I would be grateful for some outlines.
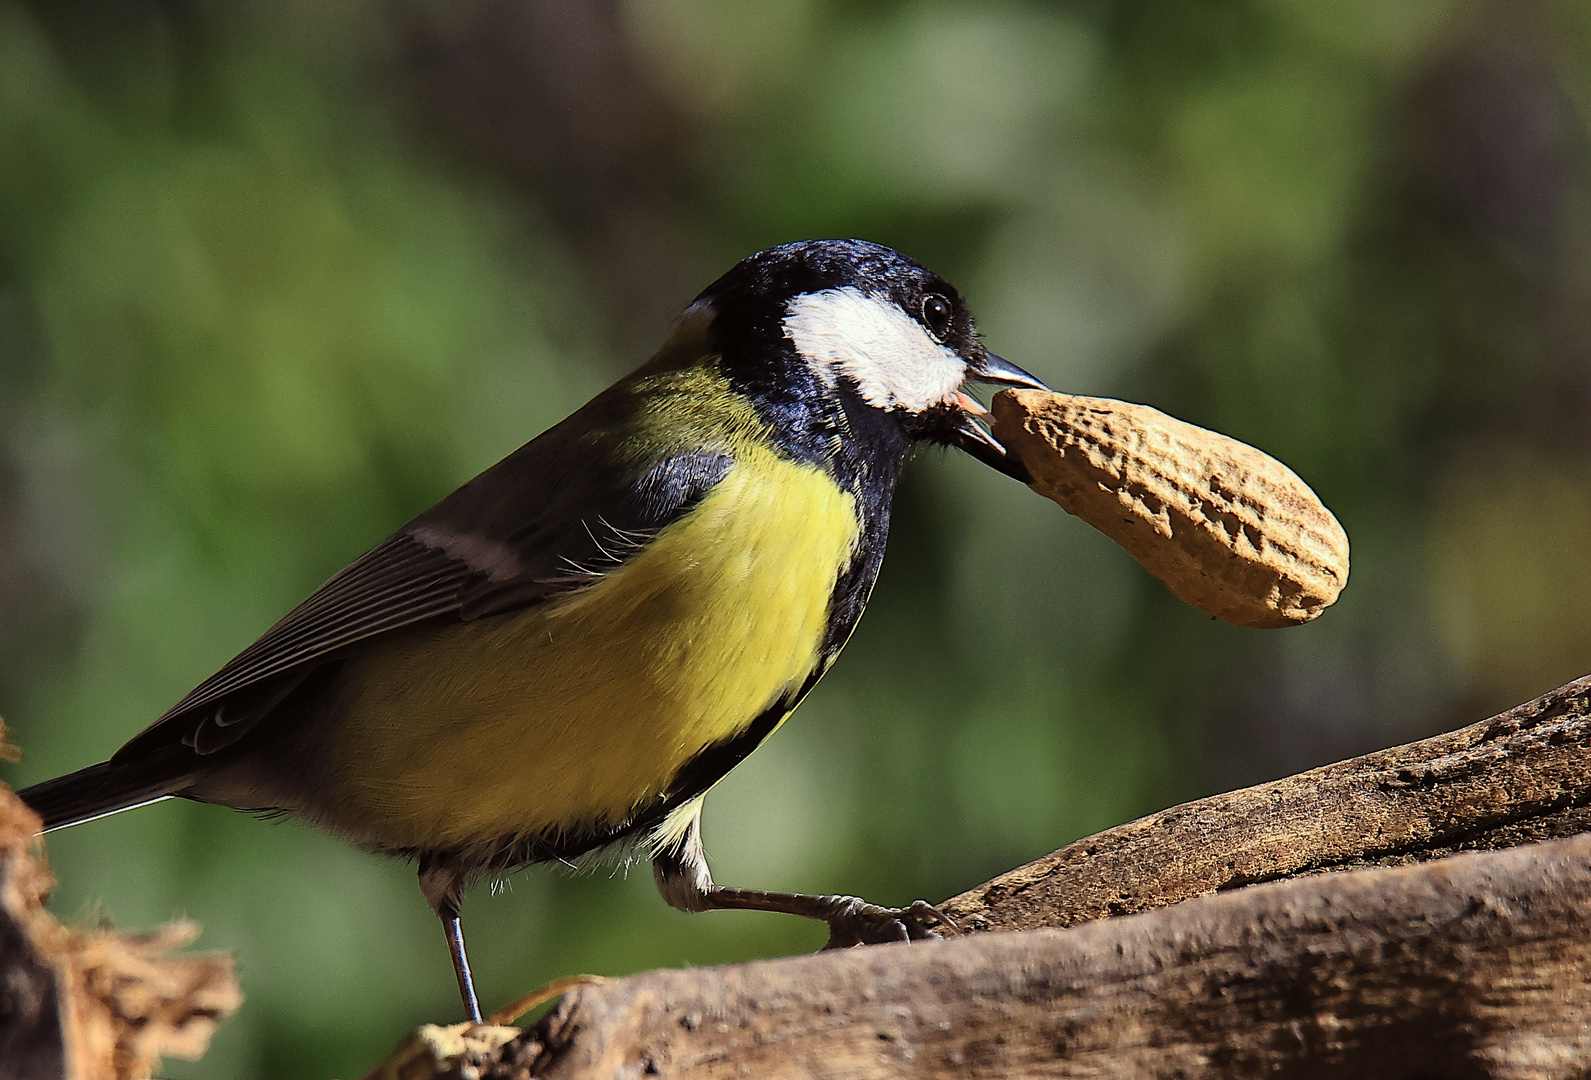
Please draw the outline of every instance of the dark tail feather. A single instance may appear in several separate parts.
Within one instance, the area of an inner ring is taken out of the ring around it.
[[[190,779],[180,767],[180,755],[156,753],[133,762],[105,762],[20,790],[17,795],[43,819],[45,832],[147,803],[179,792]]]

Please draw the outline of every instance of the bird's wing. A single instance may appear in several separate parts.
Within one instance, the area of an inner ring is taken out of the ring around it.
[[[471,619],[521,609],[592,582],[623,562],[659,530],[686,512],[727,473],[734,460],[726,448],[698,447],[651,455],[649,467],[612,452],[600,431],[561,430],[581,417],[578,413],[447,497],[337,574],[115,755],[133,756],[153,745],[180,740],[204,754],[230,744],[278,705],[318,667],[362,641],[424,622]]]

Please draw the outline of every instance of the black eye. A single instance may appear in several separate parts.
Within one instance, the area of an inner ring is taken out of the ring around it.
[[[942,295],[930,293],[922,300],[922,320],[932,336],[939,342],[944,342],[950,330],[952,321],[952,308],[950,302]]]

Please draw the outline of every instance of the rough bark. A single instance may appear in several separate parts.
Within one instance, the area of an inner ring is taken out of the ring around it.
[[[1174,807],[1081,840],[947,901],[941,908],[969,930],[1000,930],[1057,927],[1155,908],[1213,892],[1319,872],[1422,862],[1463,851],[1490,850],[1582,833],[1591,826],[1591,676],[1476,724],[1442,735],[1301,773],[1284,779]]]
[[[66,1042],[61,1021],[60,1004],[55,971],[28,933],[27,907],[29,868],[12,853],[0,854],[0,1080],[63,1080],[66,1076]]]
[[[715,969],[653,972],[581,990],[523,1042],[541,1043],[532,1075],[545,1078],[661,1076],[722,1077],[1178,1077],[1564,1077],[1584,1075],[1591,1056],[1591,949],[1582,914],[1591,902],[1591,837],[1508,851],[1464,856],[1431,864],[1312,878],[1195,900],[1173,908],[1068,929],[978,935],[927,944],[879,947]]]
[[[410,1052],[405,1072],[377,1070],[372,1076],[997,1076],[1317,1076],[1355,1071],[1366,1077],[1583,1077],[1591,1066],[1591,944],[1584,932],[1591,880],[1591,798],[1591,679],[1583,679],[1481,723],[1444,735],[1168,810],[1087,838],[942,904],[969,933],[959,939],[711,969],[653,972],[580,989],[534,1029],[497,1047],[426,1064]]]
[[[164,1056],[196,1060],[205,1050],[216,1023],[242,1003],[229,954],[174,952],[194,939],[199,928],[181,921],[148,933],[119,933],[107,927],[74,928],[62,925],[43,906],[54,881],[42,857],[38,817],[9,790],[0,785],[0,1080],[147,1080]],[[0,756],[4,751],[4,727],[0,724]]]

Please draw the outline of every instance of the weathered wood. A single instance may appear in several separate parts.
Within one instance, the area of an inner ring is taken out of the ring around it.
[[[1591,1058],[1591,935],[1585,934],[1584,912],[1591,909],[1591,837],[1544,845],[1464,856],[1425,865],[1313,877],[1194,900],[1172,908],[1060,930],[974,935],[942,942],[870,948],[714,969],[653,972],[577,991],[539,1028],[508,1048],[509,1059],[540,1043],[532,1074],[543,1078],[671,1076],[714,1077],[1201,1077],[1319,1076],[1582,1077]]]
[[[32,896],[38,892],[30,879],[36,879],[36,871],[0,842],[0,1080],[63,1080],[66,1076],[66,1041],[62,1026],[56,972],[29,934]]]
[[[1284,779],[1174,807],[1078,841],[947,901],[940,907],[968,930],[1055,928],[1155,908],[1218,891],[1318,872],[1426,861],[1464,851],[1496,849],[1591,831],[1591,676],[1476,724],[1442,735],[1301,773]]]
[[[145,1080],[165,1055],[195,1060],[206,1048],[216,1023],[242,1003],[229,954],[172,952],[193,940],[199,928],[179,921],[148,933],[120,933],[105,927],[74,928],[61,925],[43,906],[54,882],[42,857],[39,817],[0,784],[0,1080]],[[4,727],[0,724],[0,754],[4,749]]]
[[[1489,720],[1456,732],[1165,811],[1078,842],[941,905],[968,930],[1026,929],[715,969],[653,972],[578,990],[536,1028],[470,1066],[479,1077],[578,1076],[1201,1076],[1320,1075],[1490,1077],[1584,1076],[1591,1061],[1591,937],[1583,932],[1591,901],[1591,836],[1513,847],[1591,827],[1591,679],[1583,679]]]

